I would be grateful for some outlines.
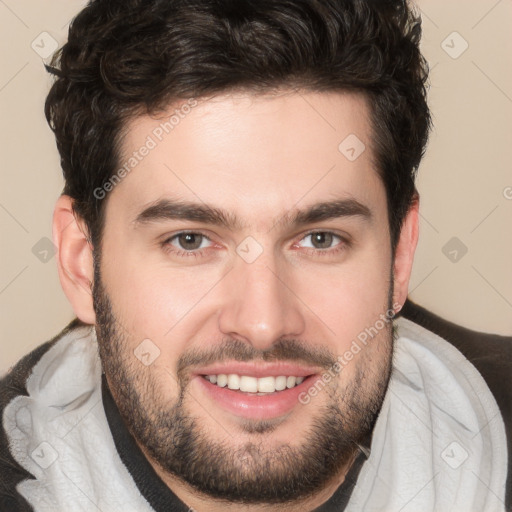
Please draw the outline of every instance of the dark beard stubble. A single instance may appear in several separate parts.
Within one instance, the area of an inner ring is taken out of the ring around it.
[[[151,366],[145,367],[134,357],[130,342],[123,334],[124,330],[114,315],[110,299],[103,287],[99,270],[95,267],[94,305],[96,313],[96,331],[103,370],[107,377],[112,394],[127,427],[137,441],[162,469],[185,482],[201,493],[215,499],[248,504],[266,503],[271,504],[292,502],[310,496],[319,491],[344,468],[352,458],[359,443],[371,432],[381,407],[390,377],[394,331],[391,323],[378,343],[387,343],[385,356],[379,355],[380,361],[375,361],[370,357],[358,358],[358,368],[349,388],[339,391],[327,385],[320,393],[329,393],[329,401],[317,413],[304,437],[304,443],[299,447],[284,446],[265,448],[265,434],[279,427],[271,422],[247,422],[245,429],[252,439],[236,449],[227,443],[209,439],[198,420],[187,414],[185,404],[187,380],[178,377],[180,392],[175,403],[167,403],[160,398],[156,383],[151,378]],[[289,341],[274,350],[289,353],[293,350],[293,341]],[[230,354],[234,355],[241,348],[231,344]]]

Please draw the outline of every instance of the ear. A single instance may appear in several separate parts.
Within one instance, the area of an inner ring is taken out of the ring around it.
[[[94,274],[92,245],[88,239],[88,232],[85,222],[76,216],[72,209],[73,202],[72,198],[63,194],[58,200],[55,207],[53,218],[53,237],[57,250],[57,262],[60,281],[64,292],[71,304],[75,313],[79,319],[88,324],[95,324],[95,315],[92,297],[92,286]]]
[[[393,305],[397,304],[401,307],[396,309],[400,309],[406,301],[408,294],[409,279],[411,274],[414,256],[418,240],[419,230],[419,194],[416,192],[411,206],[403,222],[395,253],[393,266],[394,274],[394,282]]]

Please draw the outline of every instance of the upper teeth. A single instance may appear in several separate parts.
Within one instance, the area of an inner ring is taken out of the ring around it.
[[[283,390],[287,388],[291,388],[303,382],[304,377],[286,376],[270,376],[258,378],[244,375],[232,374],[220,374],[216,375],[208,375],[204,377],[215,385],[222,387],[226,386],[230,389],[246,392],[253,392],[270,393]]]

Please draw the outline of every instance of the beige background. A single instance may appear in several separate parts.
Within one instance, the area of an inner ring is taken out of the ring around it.
[[[482,0],[464,3],[457,0],[419,1],[424,29],[423,50],[432,67],[430,99],[435,125],[426,157],[420,170],[418,185],[421,196],[421,235],[410,288],[410,297],[446,318],[471,328],[512,335],[512,101],[512,2],[508,0]],[[65,40],[69,21],[85,2],[74,0],[0,0],[2,64],[0,76],[1,139],[2,143],[0,201],[1,250],[0,281],[0,374],[30,349],[53,336],[73,318],[73,313],[60,287],[54,257],[48,252],[53,205],[63,186],[55,142],[43,116],[43,103],[51,81],[44,70],[41,54],[51,51],[53,39],[61,45]]]

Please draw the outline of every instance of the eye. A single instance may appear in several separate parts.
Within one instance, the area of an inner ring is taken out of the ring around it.
[[[204,234],[196,232],[180,232],[165,240],[163,244],[168,251],[179,256],[197,256],[202,254],[202,249],[207,249],[211,240]]]
[[[339,235],[328,231],[314,231],[305,235],[299,243],[300,246],[310,249],[317,253],[326,253],[331,254],[344,249],[349,245],[348,241]],[[310,239],[310,243],[302,244],[301,242]]]

